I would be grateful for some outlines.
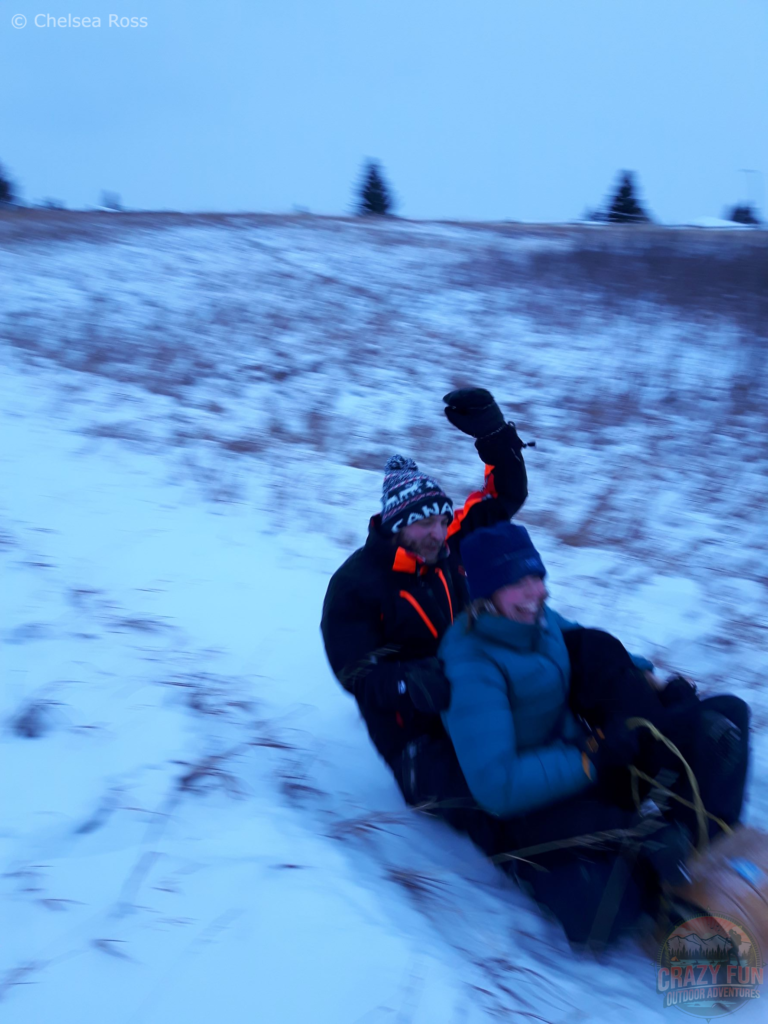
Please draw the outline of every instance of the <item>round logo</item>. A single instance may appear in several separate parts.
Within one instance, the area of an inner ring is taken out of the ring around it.
[[[14,28],[21,29],[25,27],[27,22],[26,17],[22,14],[17,14],[12,17],[11,22]]]
[[[657,964],[657,991],[662,994],[664,1007],[674,1007],[694,1017],[710,1020],[728,1015],[761,997],[764,967],[761,951],[749,930],[730,915],[709,913],[685,920],[675,927],[662,945]]]

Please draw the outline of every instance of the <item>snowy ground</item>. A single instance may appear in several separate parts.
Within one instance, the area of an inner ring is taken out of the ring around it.
[[[3,559],[2,824],[0,991],[5,1021],[137,1024],[226,1021],[454,1024],[503,1019],[646,1022],[665,1019],[649,961],[629,941],[601,963],[573,956],[559,932],[464,840],[437,823],[408,812],[324,659],[317,623],[328,576],[364,536],[368,515],[376,510],[383,462],[396,449],[412,455],[458,498],[475,486],[481,469],[470,442],[443,422],[440,395],[454,385],[480,382],[493,390],[535,448],[528,452],[531,497],[523,512],[550,569],[553,605],[565,614],[610,629],[665,669],[687,670],[708,691],[731,689],[754,707],[755,748],[747,818],[759,823],[768,807],[765,629],[768,622],[765,339],[719,307],[694,318],[642,291],[618,304],[568,285],[540,287],[529,271],[543,252],[578,261],[581,239],[574,231],[514,231],[440,225],[370,225],[302,218],[55,219],[1,223],[2,473],[8,485],[0,510],[0,553]],[[699,244],[680,234],[683,256]]]

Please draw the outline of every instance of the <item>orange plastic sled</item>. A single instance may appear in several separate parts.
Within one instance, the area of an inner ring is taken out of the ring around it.
[[[692,881],[672,889],[672,896],[694,905],[709,913],[732,918],[748,930],[759,947],[764,961],[768,956],[768,834],[752,827],[737,826],[732,833],[718,836],[704,853],[694,855],[687,865]]]

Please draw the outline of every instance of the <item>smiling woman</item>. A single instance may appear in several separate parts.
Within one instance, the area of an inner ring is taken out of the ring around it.
[[[544,581],[546,569],[525,527],[500,522],[496,527],[476,531],[467,545],[468,552],[465,556],[465,568],[469,590],[474,602],[490,601],[496,612],[513,621],[534,624],[540,617],[548,593]]]
[[[500,614],[513,621],[530,624],[534,624],[539,619],[548,593],[542,577],[538,575],[529,575],[524,577],[516,583],[500,588],[495,594],[493,600],[496,607]]]
[[[634,925],[644,911],[654,914],[661,883],[678,884],[686,878],[694,837],[700,845],[720,829],[727,830],[739,820],[746,776],[749,710],[742,700],[728,695],[699,701],[692,686],[677,687],[664,700],[622,644],[610,634],[565,620],[545,604],[544,565],[524,527],[505,522],[473,532],[464,542],[462,552],[472,604],[443,637],[438,654],[451,684],[451,702],[442,715],[469,789],[480,806],[506,823],[504,860],[518,880],[559,918],[571,942],[606,944]],[[680,803],[650,819],[639,816],[640,801],[651,792],[661,771],[671,772],[670,792]],[[627,847],[609,841],[614,830],[633,830],[632,854],[625,859]],[[688,810],[700,796],[708,813],[710,828]],[[681,754],[698,787],[676,772]],[[601,909],[607,899],[612,909],[607,918]],[[641,792],[639,778],[652,785]],[[609,895],[609,877],[618,879]]]

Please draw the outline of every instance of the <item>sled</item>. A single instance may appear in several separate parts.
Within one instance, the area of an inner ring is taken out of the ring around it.
[[[696,811],[699,826],[698,847],[685,864],[689,880],[679,885],[665,887],[660,916],[656,923],[655,940],[663,942],[681,921],[690,921],[695,935],[700,927],[707,931],[713,918],[719,917],[749,932],[750,945],[755,946],[756,965],[761,967],[768,956],[768,834],[756,828],[742,825],[731,827],[715,818],[723,831],[713,839],[709,840],[707,819],[714,817],[706,811],[692,770],[678,749],[647,720],[637,718],[628,720],[630,727],[647,727],[656,739],[666,744],[679,758],[691,782],[694,802],[687,804]],[[633,768],[632,773],[651,783],[655,781]],[[680,799],[668,790],[660,788],[667,795]],[[698,937],[705,941],[706,934]]]
[[[768,833],[746,826],[736,826],[733,832],[716,837],[704,853],[693,855],[686,865],[692,880],[670,890],[673,902],[681,901],[699,908],[705,912],[730,918],[747,929],[758,946],[763,959],[768,957]]]

